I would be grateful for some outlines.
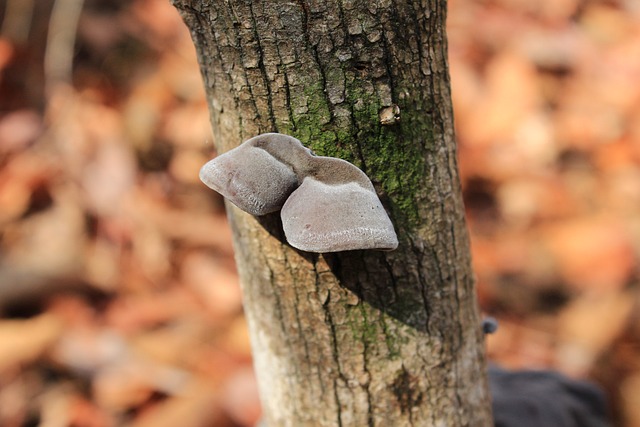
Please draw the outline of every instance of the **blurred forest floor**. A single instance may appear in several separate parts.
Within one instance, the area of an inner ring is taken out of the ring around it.
[[[168,0],[2,0],[0,8],[0,426],[152,427],[253,426],[260,412],[229,231],[221,198],[198,182],[198,168],[214,154],[202,84],[189,34]],[[554,368],[570,376],[594,380],[606,390],[616,426],[640,427],[640,269],[640,4],[636,1],[521,0],[449,1],[450,60],[461,169],[482,311],[500,320],[499,332],[487,338],[490,359],[509,368]]]

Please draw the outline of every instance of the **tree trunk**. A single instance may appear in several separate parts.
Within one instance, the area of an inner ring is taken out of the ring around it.
[[[336,0],[259,1],[241,0],[173,0],[192,32],[206,86],[217,151],[223,152],[260,133],[275,131],[295,136],[319,155],[340,157],[357,165],[370,177],[397,230],[401,246],[393,252],[357,251],[318,255],[295,250],[284,242],[278,214],[257,219],[227,203],[265,418],[267,426],[490,426],[491,418],[483,354],[483,340],[477,308],[456,162],[445,31],[446,1]]]

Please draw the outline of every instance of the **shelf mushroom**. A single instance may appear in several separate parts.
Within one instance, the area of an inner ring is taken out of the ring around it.
[[[304,251],[321,253],[363,249],[393,250],[399,245],[394,228],[369,179],[360,169],[348,162],[337,158],[316,156],[298,140],[290,136],[274,133],[268,133],[251,138],[239,146],[206,163],[200,171],[200,178],[208,186],[221,194],[241,209],[253,215],[260,216],[280,210],[284,233],[287,240],[293,247]]]
[[[276,159],[266,150],[258,146],[261,137],[256,137],[206,163],[200,170],[200,179],[209,187],[222,195],[243,210],[255,216],[260,216],[280,210],[287,198],[298,186],[298,177],[289,165]],[[282,141],[283,149],[286,142]]]

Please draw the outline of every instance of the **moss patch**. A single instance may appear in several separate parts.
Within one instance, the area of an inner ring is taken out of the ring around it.
[[[383,106],[371,83],[354,77],[347,77],[344,102],[335,106],[330,104],[322,84],[318,83],[305,86],[304,90],[291,98],[297,97],[292,104],[299,104],[303,97],[306,107],[303,113],[294,111],[291,115],[293,123],[282,124],[278,127],[298,138],[318,155],[337,157],[351,162],[365,171],[376,187],[382,190],[384,203],[389,207],[398,230],[410,231],[418,226],[419,216],[418,201],[429,191],[425,157],[425,152],[434,140],[429,115],[420,114],[422,105],[415,100],[399,103],[401,118],[399,123],[389,126],[382,126],[378,113]]]
[[[387,357],[394,358],[401,356],[400,350],[408,341],[408,336],[396,332],[401,331],[405,332],[405,328],[401,327],[395,331],[389,328],[389,323],[400,322],[390,317],[383,312],[373,308],[364,302],[360,304],[348,307],[348,325],[355,340],[363,342],[366,347],[377,348],[380,340],[384,339],[389,353]]]

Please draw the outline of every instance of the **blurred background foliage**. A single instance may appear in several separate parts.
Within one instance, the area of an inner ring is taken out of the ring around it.
[[[221,198],[198,182],[198,168],[214,154],[207,109],[194,50],[187,30],[168,0],[1,0],[0,15],[0,426],[31,426],[252,426],[260,413],[230,236]],[[640,342],[638,261],[640,254],[640,5],[637,1],[523,0],[450,1],[448,23],[451,75],[461,171],[482,311],[500,320],[499,332],[487,338],[488,351],[492,361],[509,368],[546,368],[598,382],[606,391],[616,426],[640,427]]]

